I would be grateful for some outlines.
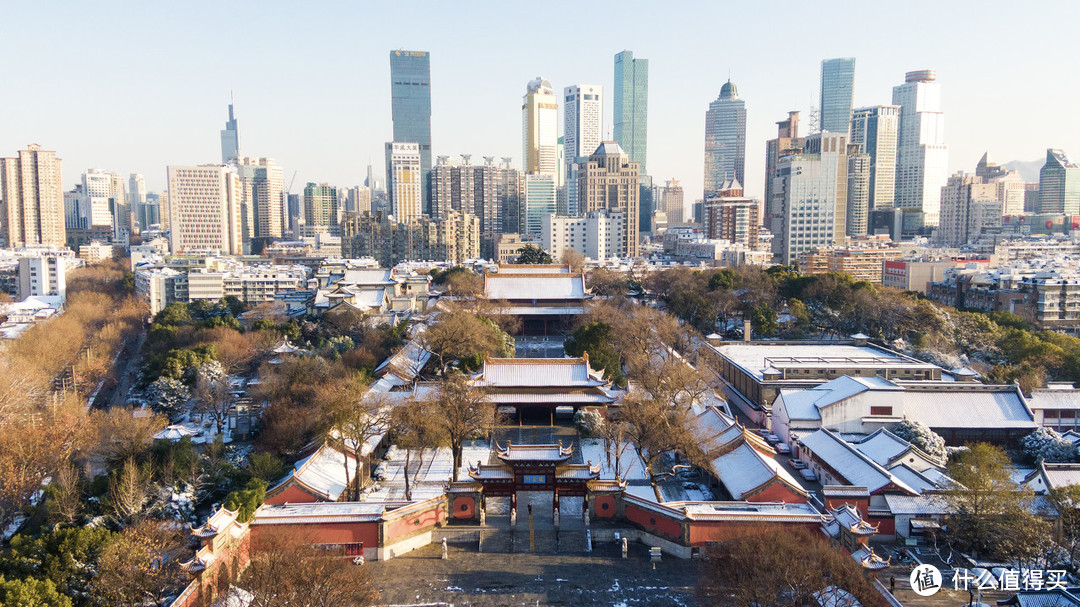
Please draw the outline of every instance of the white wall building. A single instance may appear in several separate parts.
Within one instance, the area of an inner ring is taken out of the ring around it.
[[[557,260],[565,249],[573,249],[590,259],[599,261],[619,256],[624,236],[623,231],[624,218],[622,213],[600,210],[587,213],[584,217],[564,217],[548,214],[542,218],[542,247]]]
[[[19,300],[24,300],[30,297],[51,296],[58,296],[63,300],[66,296],[66,271],[69,264],[69,258],[48,255],[37,257],[21,257],[18,261],[18,277],[19,281],[18,296]]]
[[[907,72],[904,84],[894,87],[892,103],[901,107],[897,145],[897,168],[895,188],[895,206],[905,209],[905,231],[924,226],[937,226],[939,222],[941,191],[948,177],[948,149],[944,140],[944,114],[941,108],[941,89],[933,69]],[[909,220],[908,210],[915,212],[914,219]]]
[[[602,87],[598,85],[575,85],[564,88],[564,162],[563,167],[566,184],[568,214],[577,215],[580,211],[577,201],[578,197],[576,181],[576,163],[578,158],[591,156],[602,140],[603,112],[603,98]]]
[[[769,201],[770,230],[774,235],[772,247],[776,262],[787,265],[792,264],[799,254],[818,248],[831,246],[846,237],[847,173],[848,165],[845,135],[823,132],[806,138],[806,152],[780,158],[772,189],[773,199]]]
[[[235,168],[224,165],[202,165],[198,166],[168,166],[170,230],[170,248],[174,254],[198,254],[217,253],[231,255],[242,255],[241,197],[240,182]]]
[[[528,173],[543,173],[557,176],[559,172],[558,161],[558,100],[549,81],[539,77],[528,83],[526,94],[523,98],[522,113],[523,137],[523,168]]]
[[[392,215],[399,223],[409,223],[421,216],[424,186],[422,182],[421,157],[418,143],[387,142],[386,149],[387,183]]]

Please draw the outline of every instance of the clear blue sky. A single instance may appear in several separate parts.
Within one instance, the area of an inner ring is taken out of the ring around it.
[[[57,151],[63,162],[65,188],[71,188],[84,168],[143,173],[152,192],[164,187],[166,165],[216,162],[230,90],[235,92],[243,154],[274,157],[298,183],[327,181],[340,186],[361,184],[370,159],[381,172],[383,143],[391,137],[388,53],[397,47],[431,52],[434,155],[512,156],[521,162],[520,103],[528,80],[542,74],[557,88],[578,83],[603,84],[607,99],[605,134],[611,123],[610,101],[614,53],[627,48],[650,61],[648,169],[657,181],[676,177],[684,183],[688,202],[700,196],[703,168],[704,112],[730,73],[748,108],[747,191],[762,193],[764,141],[775,135],[775,122],[793,108],[806,112],[816,101],[821,58],[856,56],[855,105],[886,104],[907,70],[935,68],[943,87],[951,170],[971,170],[985,149],[999,162],[1042,158],[1047,147],[1061,147],[1080,157],[1080,47],[1076,41],[1080,1],[937,2],[745,2],[660,3],[652,2],[377,2],[32,2],[10,3],[0,24],[0,155],[8,156],[32,141]]]

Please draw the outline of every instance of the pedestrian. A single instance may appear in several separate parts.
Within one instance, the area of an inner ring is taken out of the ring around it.
[[[895,594],[896,579],[894,575],[890,577],[890,593]]]

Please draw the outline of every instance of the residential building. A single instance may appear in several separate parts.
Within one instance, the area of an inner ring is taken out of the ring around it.
[[[940,193],[947,180],[948,170],[948,149],[944,139],[944,115],[941,104],[941,89],[933,69],[907,72],[904,84],[894,87],[892,103],[901,107],[897,145],[897,161],[895,206],[904,209],[904,232],[915,232],[921,230],[923,226],[933,227],[938,225],[940,210]]]
[[[225,129],[220,132],[221,146],[221,164],[227,164],[240,156],[240,146],[238,124],[234,114],[234,105],[230,103],[228,109],[228,119],[225,125]]]
[[[556,178],[555,174],[535,173],[525,173],[524,178],[524,203],[521,207],[518,232],[527,238],[538,239],[542,237],[543,229],[543,218],[547,215],[556,213],[557,199],[557,191]]]
[[[347,258],[371,257],[385,267],[392,267],[403,261],[414,260],[447,261],[461,263],[466,259],[480,259],[480,238],[479,219],[472,215],[451,211],[447,217],[437,219],[421,216],[407,224],[396,221],[379,213],[348,216],[342,221],[341,255]]]
[[[61,304],[66,297],[66,272],[70,263],[70,259],[59,255],[24,256],[18,259],[18,300],[25,300],[30,297],[38,297],[51,296],[60,297]]]
[[[419,169],[415,181],[420,186],[421,196],[417,202],[417,210],[406,218],[398,217],[399,222],[423,214],[431,214],[429,176],[432,166],[431,133],[431,98],[430,53],[422,51],[394,50],[390,52],[393,133],[393,142],[416,144],[416,151],[419,156]],[[388,167],[386,185],[388,192],[394,177]],[[376,189],[376,184],[368,183],[368,187]]]
[[[241,187],[241,214],[242,222],[247,224],[243,229],[247,241],[253,238],[280,238],[284,236],[286,224],[285,213],[283,171],[271,158],[240,157],[235,160]],[[313,225],[311,218],[306,218],[308,225]],[[336,224],[336,211],[332,215]],[[305,198],[308,191],[305,187]]]
[[[719,97],[711,103],[706,113],[704,191],[706,196],[714,194],[719,186],[726,181],[733,179],[741,183],[745,183],[746,112],[745,103],[738,95],[735,85],[729,79],[721,88]]]
[[[511,264],[516,260],[520,253],[521,249],[527,245],[531,245],[537,248],[542,248],[542,243],[538,241],[523,241],[518,233],[502,233],[496,235],[494,246],[494,260],[499,264]]]
[[[310,182],[304,187],[303,202],[303,210],[306,229],[316,229],[320,228],[331,233],[337,232],[339,209],[337,188],[324,183],[320,185]]]
[[[883,262],[881,283],[883,286],[926,294],[928,283],[942,280],[946,270],[963,266],[968,262],[947,260],[939,261],[921,261],[887,260]]]
[[[734,180],[729,180],[720,186],[716,192],[705,199],[703,220],[705,238],[711,240],[720,239],[749,248],[756,248],[758,242],[760,221],[759,216],[759,201],[744,197],[742,185]]]
[[[896,168],[899,121],[901,108],[896,105],[881,105],[854,109],[850,127],[851,138],[849,143],[861,146],[861,152],[870,155],[869,197],[868,204],[870,210],[888,208],[892,208],[895,203]]]
[[[347,189],[345,209],[345,212],[355,213],[372,212],[372,192],[370,188],[366,186],[355,186]]]
[[[677,180],[672,179],[667,181],[661,191],[658,209],[663,211],[667,217],[667,222],[669,226],[678,224],[687,223],[685,219],[684,192],[682,187]]]
[[[883,262],[899,259],[902,255],[902,251],[894,246],[886,239],[878,242],[864,237],[862,240],[866,245],[854,244],[838,247],[824,247],[801,253],[796,260],[801,273],[809,275],[835,272],[847,274],[857,281],[863,281],[881,285],[883,278]]]
[[[789,111],[787,119],[777,122],[778,128],[777,138],[766,141],[766,160],[764,205],[768,205],[774,194],[774,185],[780,158],[801,152],[804,145],[804,139],[798,136],[799,111]],[[767,219],[764,208],[760,208],[759,216]]]
[[[831,246],[842,241],[846,234],[848,170],[847,146],[844,134],[822,132],[805,139],[805,151],[780,158],[773,181],[773,197],[769,202],[770,230],[773,234],[772,249],[777,263],[791,265],[799,254],[816,248]]]
[[[64,196],[61,179],[61,162],[52,151],[43,151],[38,144],[30,144],[26,150],[20,150],[16,158],[0,158],[0,234],[3,238],[3,246],[10,248],[30,246],[48,246],[63,247],[66,243]]]
[[[613,115],[613,138],[626,152],[631,162],[637,163],[639,167],[639,177],[647,176],[647,128],[648,106],[648,59],[634,58],[633,51],[625,50],[615,55],[614,64]]]
[[[871,159],[868,154],[861,152],[860,146],[848,144],[848,163],[847,172],[846,235],[852,238],[864,236],[868,233],[870,181],[871,173]]]
[[[976,168],[976,175],[959,172],[949,178],[941,192],[941,217],[936,241],[949,246],[961,246],[978,239],[985,230],[995,230],[1001,227],[1003,216],[1023,215],[1025,184],[1018,173],[1006,171],[988,160],[985,153]]]
[[[79,202],[79,209],[82,214],[83,223],[90,228],[108,226],[115,238],[119,229],[131,227],[125,224],[125,217],[130,211],[131,207],[127,200],[123,180],[119,174],[95,169],[89,169],[83,173],[81,186],[82,198]]]
[[[241,195],[239,179],[235,168],[223,165],[202,165],[198,166],[169,166],[167,170],[169,187],[170,239],[170,249],[174,254],[187,255],[214,253],[233,255],[243,254],[240,209]]]
[[[395,141],[386,143],[387,194],[389,198],[391,213],[395,220],[404,223],[409,223],[424,214],[423,156],[419,144]]]
[[[1080,214],[1080,165],[1073,161],[1062,149],[1048,149],[1046,162],[1040,171],[1040,176],[1038,192],[1038,212],[1045,214],[1049,213],[1073,215]]]
[[[823,60],[821,64],[820,93],[820,130],[836,133],[841,133],[850,136],[849,130],[852,116],[853,93],[855,68],[855,57],[850,57]]]
[[[557,176],[559,172],[557,147],[558,133],[558,101],[550,82],[546,79],[538,77],[528,83],[522,106],[523,150],[523,170],[527,173],[539,173]]]
[[[78,251],[78,256],[88,265],[99,263],[105,261],[112,260],[115,248],[112,244],[101,241],[92,241],[88,243],[80,245]]]
[[[542,248],[556,259],[560,259],[564,250],[572,249],[593,260],[603,260],[619,256],[624,242],[623,231],[626,221],[621,212],[617,211],[598,210],[589,212],[583,217],[568,217],[549,214],[542,218]]]
[[[635,219],[639,216],[640,168],[638,163],[631,160],[616,141],[608,141],[601,144],[585,163],[579,165],[579,199],[583,204],[585,212],[600,210],[619,211],[626,223],[623,233],[624,240],[617,255],[622,258],[635,258],[639,253],[638,223]]]
[[[579,215],[579,207],[577,199],[576,171],[579,158],[586,157],[596,150],[602,140],[603,114],[603,98],[602,87],[598,85],[575,85],[564,88],[564,161],[561,167],[564,173],[563,181],[566,185],[566,214],[574,216]]]

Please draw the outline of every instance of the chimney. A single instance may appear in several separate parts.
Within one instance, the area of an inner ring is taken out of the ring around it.
[[[751,342],[752,330],[752,322],[748,319],[744,319],[744,342]]]

